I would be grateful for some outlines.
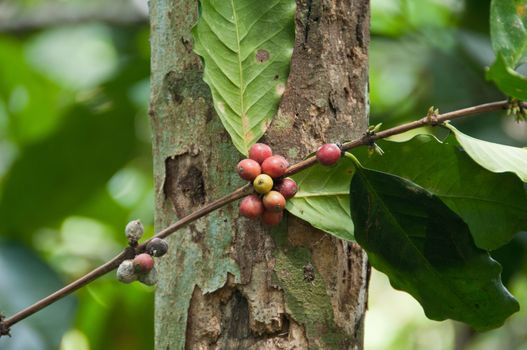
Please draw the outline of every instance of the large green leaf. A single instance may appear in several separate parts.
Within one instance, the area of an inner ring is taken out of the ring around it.
[[[516,174],[522,181],[527,182],[527,149],[498,144],[476,139],[461,132],[452,125],[448,124],[446,126],[453,132],[458,142],[472,159],[485,168],[496,173],[511,172]]]
[[[349,240],[353,240],[353,223],[350,218],[349,205],[349,185],[354,169],[354,165],[352,159],[347,157],[342,157],[336,165],[329,167],[317,164],[291,177],[297,182],[299,190],[295,196],[287,201],[286,209],[295,216],[299,217],[308,222],[315,227],[342,239]]]
[[[494,81],[498,88],[507,95],[522,100],[527,100],[527,77],[520,74],[511,67],[507,66],[501,53],[499,53],[496,60],[487,72],[485,77],[489,80]]]
[[[506,66],[514,69],[516,65],[520,64],[525,57],[527,49],[527,0],[492,0],[491,5],[490,17],[491,35],[492,46],[495,52],[503,55],[504,62]]]
[[[31,251],[18,244],[0,242],[0,292],[0,312],[10,316],[35,302],[62,287],[63,283],[54,271]],[[72,325],[75,308],[75,297],[69,296],[42,310],[18,324],[14,325],[11,330],[12,338],[6,337],[0,338],[0,348],[4,350],[27,349],[43,350],[48,349],[58,349],[63,335]]]
[[[256,142],[264,133],[275,114],[286,84],[293,49],[295,32],[294,18],[296,6],[294,0],[255,1],[251,0],[200,0],[201,17],[193,30],[195,52],[204,58],[204,80],[211,88],[215,108],[237,149],[246,156],[252,144]]]
[[[424,189],[405,179],[376,171],[358,168],[350,184],[350,204],[352,217],[355,224],[355,236],[358,243],[367,251],[370,263],[379,270],[387,274],[393,287],[408,292],[419,301],[428,317],[435,320],[454,319],[467,323],[479,331],[499,327],[509,315],[519,310],[519,305],[502,284],[500,278],[501,267],[484,251],[477,248],[473,242],[466,224],[437,197]]]
[[[527,195],[520,180],[514,174],[498,174],[488,171],[477,164],[464,152],[458,148],[455,139],[451,136],[443,143],[430,135],[419,135],[405,142],[378,141],[378,145],[384,150],[384,155],[370,154],[363,148],[352,151],[365,167],[400,176],[417,184],[441,198],[444,203],[467,223],[477,246],[484,249],[493,250],[508,242],[518,231],[527,230]]]

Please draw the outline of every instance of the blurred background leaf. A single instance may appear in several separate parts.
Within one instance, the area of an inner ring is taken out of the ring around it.
[[[26,0],[0,2],[0,154],[0,237],[4,243],[0,244],[0,310],[10,315],[85,273],[118,253],[125,244],[124,227],[129,220],[139,217],[146,226],[147,236],[153,235],[153,192],[149,125],[147,115],[149,92],[149,51],[146,1],[133,1]],[[137,284],[123,286],[110,274],[78,292],[74,296],[13,327],[13,338],[1,338],[0,348],[13,349],[153,349],[153,289]]]
[[[492,0],[490,11],[490,23],[492,47],[496,53],[501,53],[505,62],[508,67],[515,68],[519,64],[523,63],[527,57],[527,3],[523,0]]]

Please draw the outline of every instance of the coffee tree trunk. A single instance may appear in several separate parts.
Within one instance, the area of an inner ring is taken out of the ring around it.
[[[369,272],[365,253],[355,244],[336,239],[289,215],[285,223],[275,229],[264,228],[260,223],[238,217],[238,203],[232,203],[170,236],[170,253],[160,261],[159,270],[161,277],[156,292],[155,349],[362,349]],[[228,193],[243,184],[233,170],[241,157],[230,141],[213,109],[209,89],[202,80],[202,63],[192,51],[191,28],[198,18],[197,0],[151,0],[152,89],[150,114],[153,137],[155,176],[156,229],[159,230],[210,201]],[[288,86],[277,114],[263,140],[292,162],[300,160],[322,143],[349,140],[362,134],[367,128],[368,94],[369,0],[297,0],[296,40]]]

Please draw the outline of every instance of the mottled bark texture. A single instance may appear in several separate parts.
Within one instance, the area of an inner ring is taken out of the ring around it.
[[[312,228],[304,222],[291,216],[277,229],[270,230],[238,216],[236,202],[202,219],[170,237],[170,253],[159,261],[161,279],[156,291],[156,349],[362,349],[363,321],[366,304],[368,275],[365,253],[354,244],[343,242]],[[233,170],[240,157],[212,108],[210,92],[203,82],[201,60],[192,52],[191,27],[197,19],[197,3],[193,0],[151,0],[152,88],[150,116],[153,132],[156,202],[156,225],[157,231],[209,201],[227,193],[243,184]],[[369,0],[298,0],[296,43],[288,86],[278,113],[264,139],[278,153],[285,155],[292,161],[299,161],[323,142],[348,140],[360,135],[366,130],[368,109],[367,86],[368,76]]]

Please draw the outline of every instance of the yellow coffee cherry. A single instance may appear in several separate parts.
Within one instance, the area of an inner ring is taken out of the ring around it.
[[[263,194],[267,193],[272,190],[273,185],[273,181],[271,177],[269,175],[265,174],[260,174],[254,179],[253,184],[254,188],[257,193]]]

